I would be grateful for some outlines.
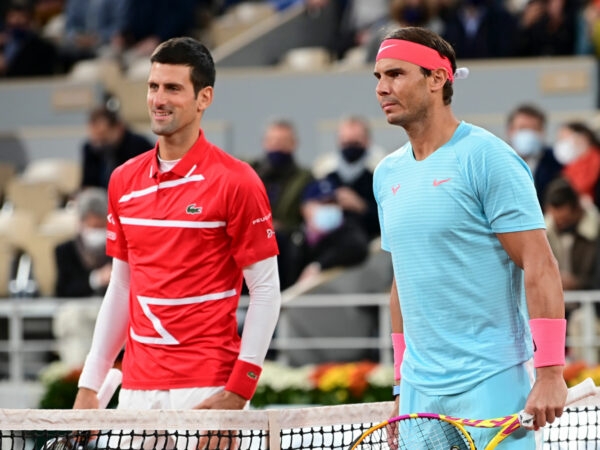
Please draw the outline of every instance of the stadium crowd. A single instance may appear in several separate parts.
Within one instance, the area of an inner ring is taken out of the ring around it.
[[[170,3],[153,0],[11,0],[0,5],[0,77],[19,77],[62,74],[69,72],[77,61],[101,57],[116,58],[124,67],[134,59],[148,56],[160,41],[176,36],[192,35],[212,46],[211,25],[234,8],[249,3],[262,3],[271,7],[276,14],[295,4],[305,4],[310,12],[327,7],[333,8],[332,21],[333,37],[327,46],[333,59],[342,59],[353,49],[364,48],[366,61],[373,61],[379,41],[388,28],[396,26],[421,26],[430,28],[452,43],[459,59],[600,54],[600,4],[595,0],[284,0],[243,1],[237,0],[179,0],[175,9]]]

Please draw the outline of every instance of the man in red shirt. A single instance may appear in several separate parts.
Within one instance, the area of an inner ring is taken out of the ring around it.
[[[93,341],[80,378],[75,408],[98,408],[96,393],[124,344],[123,378],[119,409],[171,408],[243,409],[253,395],[277,320],[281,301],[276,258],[278,251],[272,224],[270,206],[262,183],[250,166],[234,158],[207,141],[200,127],[203,114],[212,102],[215,73],[214,63],[208,50],[193,38],[174,38],[163,43],[153,52],[148,83],[147,103],[153,132],[159,136],[155,148],[128,161],[113,172],[109,185],[109,208],[107,232],[107,253],[114,258],[110,283],[97,320]],[[243,277],[249,289],[250,302],[241,339],[237,331],[236,313]]]

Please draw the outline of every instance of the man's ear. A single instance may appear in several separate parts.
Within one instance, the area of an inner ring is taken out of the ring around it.
[[[444,85],[449,78],[448,72],[444,69],[441,68],[437,69],[433,69],[429,78],[430,80],[430,86],[432,91],[437,91],[443,89]]]
[[[197,108],[199,112],[205,110],[209,107],[213,100],[214,90],[212,86],[206,86],[199,91],[197,95]]]

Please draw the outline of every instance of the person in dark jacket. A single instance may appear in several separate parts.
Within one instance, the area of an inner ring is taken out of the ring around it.
[[[83,163],[82,174],[82,187],[99,187],[107,189],[110,176],[114,169],[129,159],[155,147],[147,138],[130,130],[116,112],[110,110],[104,106],[100,106],[91,111],[88,121],[88,138],[82,148],[82,159]]]
[[[55,291],[56,297],[84,297],[103,294],[108,285],[111,269],[111,259],[106,254],[107,195],[105,190],[98,188],[90,188],[83,191],[77,196],[76,205],[80,226],[76,237],[57,246],[55,250],[55,258],[57,269],[57,277]]]
[[[336,187],[329,179],[321,179],[313,182],[306,188],[301,208],[304,219],[303,229],[291,236],[296,250],[295,259],[298,276],[296,281],[302,281],[318,275],[321,271],[335,267],[351,267],[362,263],[368,258],[369,242],[367,233],[355,216],[346,216],[336,199]]]
[[[299,165],[295,158],[298,142],[297,135],[294,124],[288,120],[280,118],[272,121],[267,125],[262,139],[263,155],[258,159],[250,163],[264,184],[271,205],[273,224],[279,248],[278,263],[281,289],[285,289],[292,284],[297,276],[295,262],[291,259],[293,255],[293,244],[290,239],[293,232],[297,231],[302,224],[303,220],[300,207],[304,191],[313,178],[311,171]]]
[[[54,45],[40,36],[33,26],[33,13],[31,7],[25,4],[13,3],[8,8],[5,15],[4,30],[0,31],[0,76],[9,77],[22,77],[45,76],[53,75],[61,71],[57,49]]]
[[[370,128],[366,120],[358,116],[349,116],[342,119],[338,126],[338,164],[335,170],[326,175],[325,179],[335,187],[336,202],[341,206],[345,218],[350,218],[363,228],[370,240],[380,234],[379,220],[377,210],[377,206],[373,192],[373,173],[368,166],[368,153],[371,142]]]

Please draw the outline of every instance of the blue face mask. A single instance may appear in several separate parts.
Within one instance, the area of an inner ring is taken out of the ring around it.
[[[266,153],[267,158],[269,162],[272,166],[276,168],[283,167],[289,164],[293,161],[293,157],[291,153],[280,151],[272,151]]]
[[[312,220],[312,224],[314,228],[323,233],[328,233],[338,228],[342,225],[343,219],[343,213],[341,208],[337,205],[324,204],[316,207]]]
[[[512,145],[516,152],[523,158],[533,157],[539,155],[543,148],[543,142],[538,133],[530,129],[521,129],[514,134],[512,140]]]

